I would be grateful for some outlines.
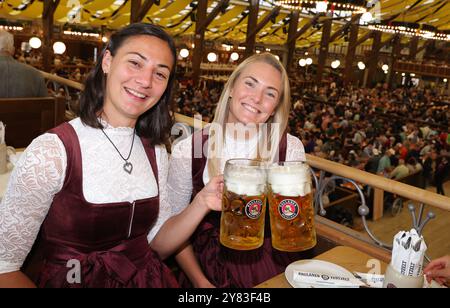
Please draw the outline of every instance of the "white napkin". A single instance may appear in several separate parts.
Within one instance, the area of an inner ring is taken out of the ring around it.
[[[422,275],[424,257],[427,247],[422,236],[419,236],[415,228],[408,232],[404,231],[399,232],[394,238],[391,263],[392,267],[398,272],[405,276],[418,277]]]
[[[382,288],[384,280],[384,275],[355,272],[354,275],[359,278],[370,287],[373,288]]]
[[[367,285],[355,278],[346,277],[338,275],[328,275],[320,273],[307,272],[295,270],[293,274],[294,274],[294,281],[308,286],[322,288],[357,288],[362,287]]]

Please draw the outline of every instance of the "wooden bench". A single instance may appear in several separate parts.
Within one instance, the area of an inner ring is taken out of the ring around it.
[[[374,189],[373,206],[373,217],[372,215],[374,221],[381,219],[383,217],[384,205],[384,191],[380,189]],[[397,180],[399,182],[420,188],[424,189],[424,179],[422,170],[408,175],[407,176]]]
[[[28,146],[33,139],[62,123],[65,121],[65,103],[64,99],[49,97],[44,98],[4,98],[0,99],[0,119],[6,126],[6,145],[18,148],[23,148]]]
[[[424,189],[424,183],[423,170],[419,170],[406,176],[398,180],[398,181],[415,187],[422,188]]]

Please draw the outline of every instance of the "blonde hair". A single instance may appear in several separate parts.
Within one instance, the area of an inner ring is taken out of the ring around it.
[[[264,140],[270,148],[270,161],[274,161],[278,154],[278,148],[282,135],[287,127],[291,105],[290,88],[287,72],[281,62],[273,55],[269,53],[262,53],[253,55],[242,62],[233,72],[225,85],[218,103],[213,121],[210,128],[208,151],[208,172],[211,177],[222,173],[221,167],[221,150],[223,147],[223,142],[226,131],[226,122],[228,118],[230,110],[230,94],[234,86],[236,81],[240,76],[243,70],[253,63],[262,62],[270,65],[280,72],[281,76],[281,81],[282,87],[279,100],[274,115],[270,117],[266,123],[268,124],[268,133],[267,135],[269,140]],[[218,132],[223,133],[220,136]]]
[[[12,55],[14,54],[14,38],[12,34],[4,30],[0,30],[0,52],[5,53]]]

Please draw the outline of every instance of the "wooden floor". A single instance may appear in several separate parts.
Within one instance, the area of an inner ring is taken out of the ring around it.
[[[430,210],[436,214],[436,218],[429,222],[424,229],[423,234],[428,247],[427,255],[433,259],[450,253],[450,212],[426,206],[424,212],[424,219]],[[392,241],[395,234],[402,230],[410,230],[412,226],[412,217],[406,205],[404,207],[399,215],[393,217],[388,211],[381,220],[375,222],[371,221],[369,222],[369,226],[375,236],[381,240],[392,245]],[[450,196],[450,181],[447,181],[444,186],[446,196]],[[437,191],[434,187],[430,187],[428,190],[435,192]],[[416,206],[416,212],[418,212],[418,206]]]

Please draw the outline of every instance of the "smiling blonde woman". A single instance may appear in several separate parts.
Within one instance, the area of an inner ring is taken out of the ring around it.
[[[300,139],[285,133],[291,106],[289,81],[284,67],[273,55],[266,53],[252,56],[241,63],[232,74],[225,86],[218,103],[213,123],[208,127],[181,141],[174,146],[170,162],[168,179],[169,201],[175,213],[182,210],[211,177],[222,173],[227,160],[235,158],[259,159],[268,162],[283,160],[305,160],[304,149]],[[289,254],[276,251],[271,248],[270,231],[267,223],[263,247],[250,251],[231,250],[219,244],[220,213],[212,212],[203,220],[190,242],[185,243],[185,248],[177,254],[176,259],[185,273],[180,279],[181,284],[185,286],[189,285],[186,275],[194,287],[252,287],[283,271],[289,263],[300,258],[300,254]]]

